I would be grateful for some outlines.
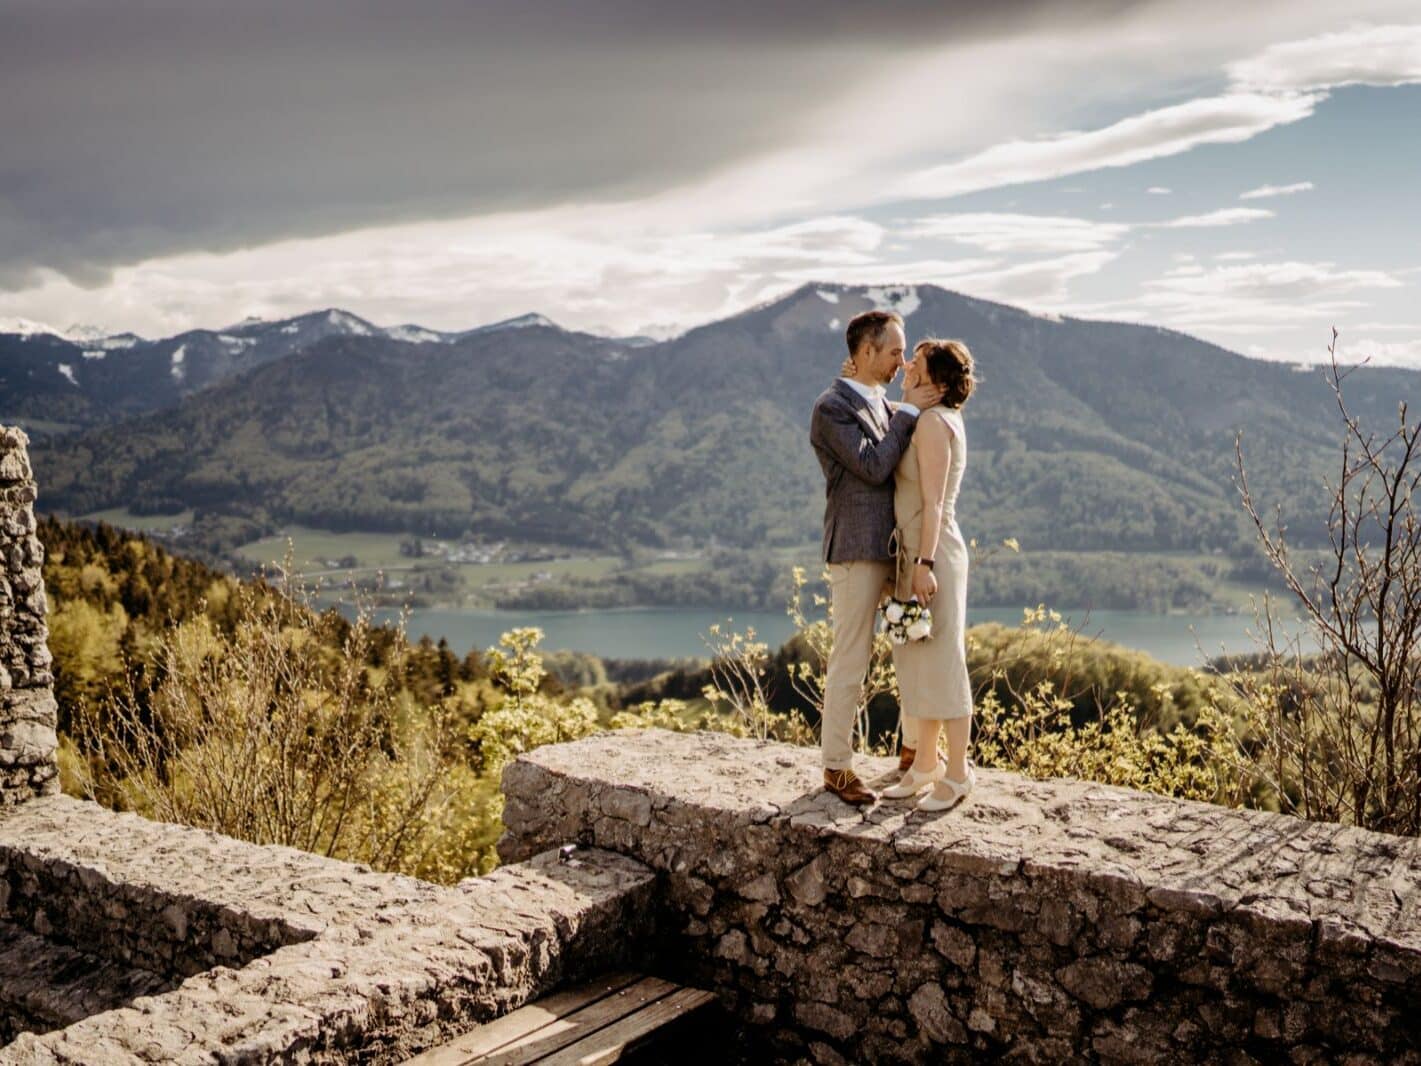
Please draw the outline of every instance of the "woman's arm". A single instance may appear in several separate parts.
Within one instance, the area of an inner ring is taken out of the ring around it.
[[[922,418],[916,430],[918,471],[923,500],[918,556],[929,560],[935,557],[941,528],[952,433],[947,424],[940,418]],[[913,570],[913,588],[921,603],[927,603],[936,592],[937,581],[930,567],[916,563]]]

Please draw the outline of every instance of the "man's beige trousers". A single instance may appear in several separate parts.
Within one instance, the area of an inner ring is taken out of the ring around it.
[[[853,754],[852,738],[855,720],[871,658],[876,612],[885,581],[892,577],[893,563],[864,560],[829,564],[833,637],[833,644],[827,664],[821,737],[823,766],[827,769],[842,769],[851,767]]]

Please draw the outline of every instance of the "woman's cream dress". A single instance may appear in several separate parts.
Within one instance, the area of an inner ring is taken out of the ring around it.
[[[966,462],[966,436],[961,411],[938,405],[923,412],[920,418],[941,418],[951,430],[943,512],[934,563],[937,590],[931,603],[932,635],[925,640],[894,646],[892,652],[899,683],[902,714],[909,717],[948,719],[971,715],[973,707],[965,650],[968,550],[955,518],[955,506]],[[921,524],[924,501],[919,475],[918,454],[920,433],[915,433],[895,471],[895,519],[899,544],[896,596],[905,600],[912,595],[913,560],[920,554]]]

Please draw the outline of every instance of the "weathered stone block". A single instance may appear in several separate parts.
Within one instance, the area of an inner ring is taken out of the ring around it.
[[[854,810],[821,792],[817,752],[720,736],[624,731],[532,751],[505,774],[507,833],[500,846],[510,857],[578,838],[617,848],[662,872],[671,907],[695,907],[694,920],[718,940],[707,944],[690,937],[665,946],[678,972],[726,992],[753,987],[752,1002],[789,1004],[774,1017],[790,1060],[816,1042],[853,1061],[1176,1062],[1288,1061],[1291,1047],[1306,1061],[1346,1061],[1347,1054],[1385,1046],[1393,1061],[1421,1064],[1410,1005],[1421,1000],[1421,914],[1374,886],[1412,884],[1421,865],[1421,843],[1254,811],[1236,811],[1077,781],[1035,781],[981,768],[973,799],[950,814],[928,817],[895,803]],[[639,800],[616,819],[606,818],[608,790],[650,797],[650,822],[639,826]],[[890,779],[891,761],[863,759],[859,770],[875,782]],[[753,922],[745,908],[766,908]]]

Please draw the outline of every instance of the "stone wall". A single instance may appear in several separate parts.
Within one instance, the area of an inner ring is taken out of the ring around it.
[[[606,852],[548,853],[449,888],[283,847],[253,845],[202,830],[157,823],[61,795],[38,798],[0,812],[0,1043],[0,1066],[54,1066],[77,1063],[395,1063],[519,1006],[565,981],[619,966],[636,966],[653,929],[653,874],[638,862]]]
[[[714,990],[760,1033],[772,1057],[828,1063],[897,1061],[1178,1063],[1421,1063],[1421,842],[1262,812],[1233,810],[1069,779],[1042,782],[982,769],[975,795],[953,812],[931,815],[888,800],[862,813],[821,791],[818,752],[710,734],[620,731],[533,750],[504,771],[506,861],[567,841],[613,849],[658,871],[669,931],[658,965],[664,975]],[[879,786],[894,779],[894,762],[878,759],[860,764]]]
[[[653,874],[637,862],[606,852],[549,853],[449,888],[287,848],[254,845],[198,829],[159,823],[58,794],[55,705],[46,635],[41,546],[35,536],[35,492],[22,431],[0,428],[0,1066],[167,1063],[394,1063],[491,1020],[560,984],[608,968],[637,966],[654,927]]]
[[[20,429],[0,427],[0,807],[58,791],[56,745],[56,708],[52,687],[51,659],[46,644],[46,599],[41,577],[43,548],[35,534],[34,504],[36,491],[27,453],[28,438]]]

